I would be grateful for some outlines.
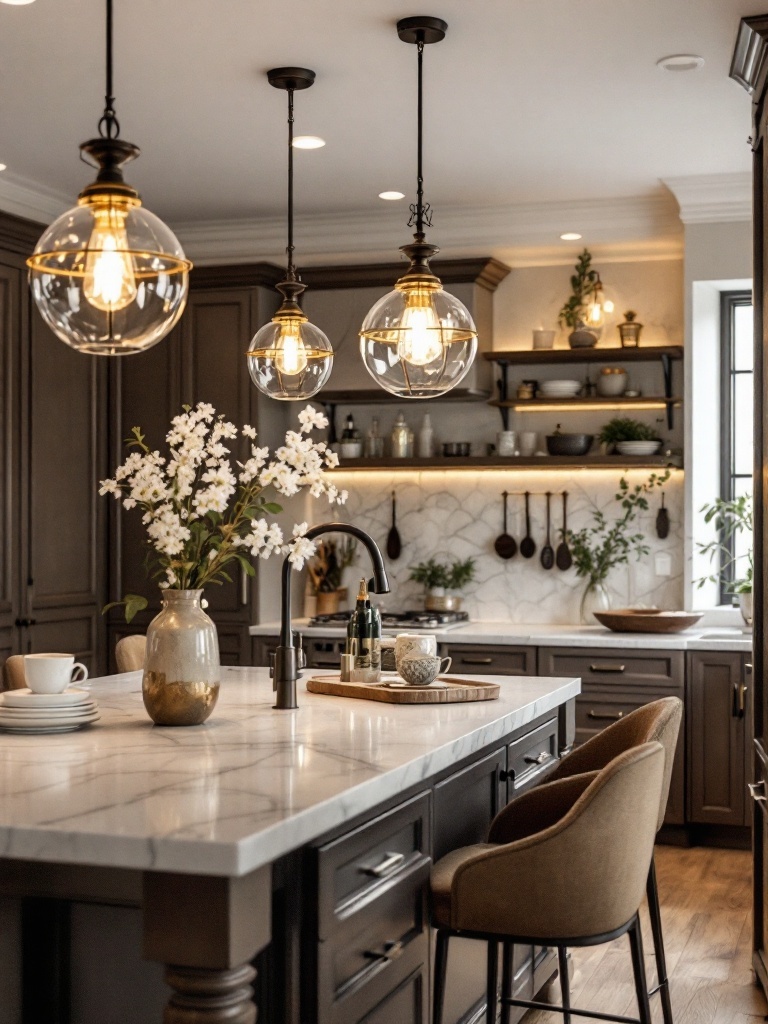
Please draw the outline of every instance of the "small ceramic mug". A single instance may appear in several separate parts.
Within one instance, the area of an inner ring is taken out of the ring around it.
[[[436,656],[411,653],[403,657],[399,664],[399,674],[406,683],[416,686],[428,686],[441,674],[449,671],[452,660],[449,656],[441,660]]]
[[[437,656],[437,640],[434,634],[401,633],[396,636],[395,643],[395,654],[396,670],[400,672],[400,663],[405,656],[414,653],[424,655]]]
[[[82,663],[75,663],[73,655],[61,653],[24,654],[24,668],[27,685],[32,692],[43,694],[56,694],[64,692],[71,683],[85,681],[88,677],[88,669]]]

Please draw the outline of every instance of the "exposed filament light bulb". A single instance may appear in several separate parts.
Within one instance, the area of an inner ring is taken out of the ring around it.
[[[277,371],[285,375],[294,376],[300,374],[305,370],[308,364],[308,357],[306,347],[300,336],[300,324],[295,319],[282,321],[281,329],[275,344],[275,364]]]
[[[418,288],[408,293],[398,338],[397,353],[399,358],[417,366],[427,365],[442,356],[441,324],[429,290]]]
[[[87,245],[84,271],[83,291],[88,302],[96,308],[104,312],[115,312],[125,308],[135,301],[137,294],[136,277],[126,229],[126,221],[130,208],[113,202],[91,204],[94,221],[94,226]]]

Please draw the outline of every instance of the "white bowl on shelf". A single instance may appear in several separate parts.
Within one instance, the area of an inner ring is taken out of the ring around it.
[[[621,441],[616,443],[616,449],[620,454],[630,456],[648,456],[656,454],[661,446],[662,440],[649,440],[647,441]]]

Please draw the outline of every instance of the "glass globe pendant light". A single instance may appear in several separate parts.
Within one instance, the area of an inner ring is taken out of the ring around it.
[[[606,299],[599,274],[598,274],[587,303],[586,312],[586,325],[588,329],[593,328],[603,328],[605,321],[605,314],[610,314],[614,309],[614,304],[610,299]]]
[[[99,137],[83,143],[79,149],[98,170],[97,179],[80,193],[77,206],[63,214],[44,232],[28,262],[31,292],[43,319],[61,341],[82,352],[99,355],[125,355],[142,352],[163,339],[183,313],[188,291],[188,272],[192,265],[172,231],[156,216],[143,207],[138,193],[124,181],[122,166],[139,155],[139,147],[119,138],[120,126],[115,114],[113,90],[112,0],[106,0],[106,91],[104,112],[99,123]]]
[[[267,74],[270,85],[288,91],[288,230],[286,279],[275,286],[284,299],[271,321],[260,329],[253,338],[247,355],[248,369],[253,382],[265,395],[278,400],[303,400],[315,394],[327,380],[332,370],[333,352],[329,340],[321,330],[309,322],[297,301],[307,287],[299,279],[294,262],[293,225],[293,157],[294,91],[311,87],[316,75],[309,69],[287,67],[270,70]]]
[[[477,332],[470,313],[458,299],[444,290],[439,279],[430,268],[429,261],[439,250],[425,240],[425,226],[431,226],[430,206],[424,203],[422,163],[423,133],[423,52],[425,44],[442,41],[448,24],[439,18],[419,16],[399,20],[397,29],[400,39],[418,47],[418,115],[417,202],[411,206],[410,226],[415,226],[414,241],[400,248],[410,261],[407,271],[396,283],[394,290],[380,299],[367,314],[360,332],[360,351],[367,370],[382,388],[401,398],[433,398],[445,394],[462,380],[474,360],[477,346]]]

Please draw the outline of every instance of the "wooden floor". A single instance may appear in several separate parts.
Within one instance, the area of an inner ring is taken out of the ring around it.
[[[755,986],[751,965],[751,854],[746,851],[660,846],[655,852],[673,1011],[675,1024],[762,1024],[768,1010],[762,991]],[[628,942],[626,936],[608,945],[574,951],[575,972],[572,984],[572,1005],[582,1009],[592,1009],[632,1016],[637,1015]],[[641,912],[649,986],[655,983],[651,937],[645,907]],[[562,1024],[562,1015],[533,1011],[524,1018],[525,1024]],[[654,1024],[663,1020],[658,995],[651,999]]]

